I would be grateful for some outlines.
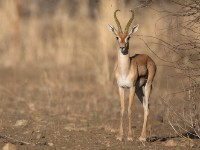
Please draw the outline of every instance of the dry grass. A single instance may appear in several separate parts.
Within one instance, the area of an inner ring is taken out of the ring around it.
[[[136,2],[126,5],[122,2],[118,2],[113,0],[109,1],[98,1],[91,6],[91,1],[87,0],[83,2],[78,2],[75,6],[70,5],[71,2],[62,0],[56,2],[52,0],[51,2],[47,3],[46,2],[19,0],[18,1],[12,0],[4,1],[2,0],[0,14],[2,22],[0,26],[0,38],[2,42],[0,43],[1,55],[0,64],[5,67],[34,65],[39,66],[58,66],[75,67],[82,72],[88,69],[95,73],[99,83],[104,85],[109,82],[112,74],[116,52],[115,40],[112,34],[107,29],[107,24],[110,23],[114,25],[113,12],[118,8],[122,10],[119,16],[123,27],[124,27],[130,15],[127,10],[135,8],[138,4]],[[155,29],[154,22],[161,16],[157,13],[149,8],[141,9],[136,10],[136,17],[133,24],[137,23],[141,24],[138,34],[147,35],[154,35]],[[131,53],[148,53],[152,56],[152,53],[148,52],[145,45],[138,37],[134,37],[131,47],[135,48]],[[154,17],[148,17],[150,12]],[[46,14],[45,9],[50,12]],[[95,16],[96,17],[91,17],[91,13]],[[74,13],[70,10],[74,8]],[[45,8],[41,9],[40,5]]]

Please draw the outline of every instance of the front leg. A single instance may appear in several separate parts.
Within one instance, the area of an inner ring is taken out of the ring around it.
[[[119,87],[120,104],[121,106],[120,113],[120,125],[119,132],[117,136],[117,139],[121,141],[122,141],[123,137],[123,121],[124,107],[124,88]]]
[[[132,114],[131,116],[132,112],[132,109],[133,103],[135,92],[135,87],[136,86],[130,88],[129,100],[128,113],[128,140],[131,141],[133,140],[132,128],[131,130],[132,126],[131,124],[131,120]]]

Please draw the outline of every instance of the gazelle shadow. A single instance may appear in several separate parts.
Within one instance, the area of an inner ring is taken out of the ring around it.
[[[158,141],[163,142],[168,140],[169,139],[179,138],[181,136],[162,136],[160,137],[154,136],[147,138],[147,142],[151,142],[150,143]]]
[[[198,135],[193,131],[189,131],[181,134],[183,136],[176,135],[178,136],[162,136],[160,137],[154,136],[147,138],[147,142],[151,142],[150,143],[158,141],[163,142],[169,140],[169,139],[180,138],[184,137],[192,139],[199,139]]]

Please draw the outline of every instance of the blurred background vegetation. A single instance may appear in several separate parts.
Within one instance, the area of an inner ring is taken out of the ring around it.
[[[97,74],[101,74],[105,80],[100,77],[101,82],[105,82],[108,80],[111,69],[115,59],[116,51],[116,46],[114,37],[107,29],[107,24],[110,23],[114,25],[113,13],[117,8],[121,9],[119,16],[121,23],[124,27],[130,17],[129,10],[141,5],[147,5],[153,2],[141,0],[135,1],[125,0],[127,1],[113,0],[106,1],[94,0],[86,0],[82,1],[78,0],[50,0],[46,1],[36,0],[8,0],[6,1],[0,0],[0,16],[1,20],[0,29],[0,52],[0,65],[7,67],[32,65],[37,66],[73,66],[83,70],[88,68]],[[133,24],[140,23],[140,28],[138,34],[151,35],[153,36],[161,34],[160,31],[155,31],[155,22],[160,17],[160,13],[153,10],[148,7],[136,9],[135,19]],[[138,38],[135,36],[131,42],[132,53],[149,53],[144,43]],[[168,1],[159,0],[153,3],[157,9],[168,6]],[[163,26],[164,19],[159,23]]]

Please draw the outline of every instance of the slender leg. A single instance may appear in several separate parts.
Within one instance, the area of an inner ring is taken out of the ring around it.
[[[123,121],[124,107],[124,89],[120,87],[119,86],[119,90],[120,102],[121,107],[120,112],[120,125],[119,132],[117,136],[117,139],[121,141],[122,141],[123,137]]]
[[[149,102],[148,102],[151,91],[151,84],[147,83],[145,86],[145,88],[144,92],[145,90],[144,94],[145,96],[143,100],[144,115],[144,118],[143,127],[141,135],[139,139],[141,141],[146,141],[146,133],[147,123],[149,112]]]
[[[131,141],[133,140],[133,135],[131,127],[132,127],[131,123],[131,119],[132,115],[131,116],[132,112],[132,109],[133,103],[135,92],[135,87],[131,87],[133,88],[130,88],[129,100],[128,113],[128,140]]]

